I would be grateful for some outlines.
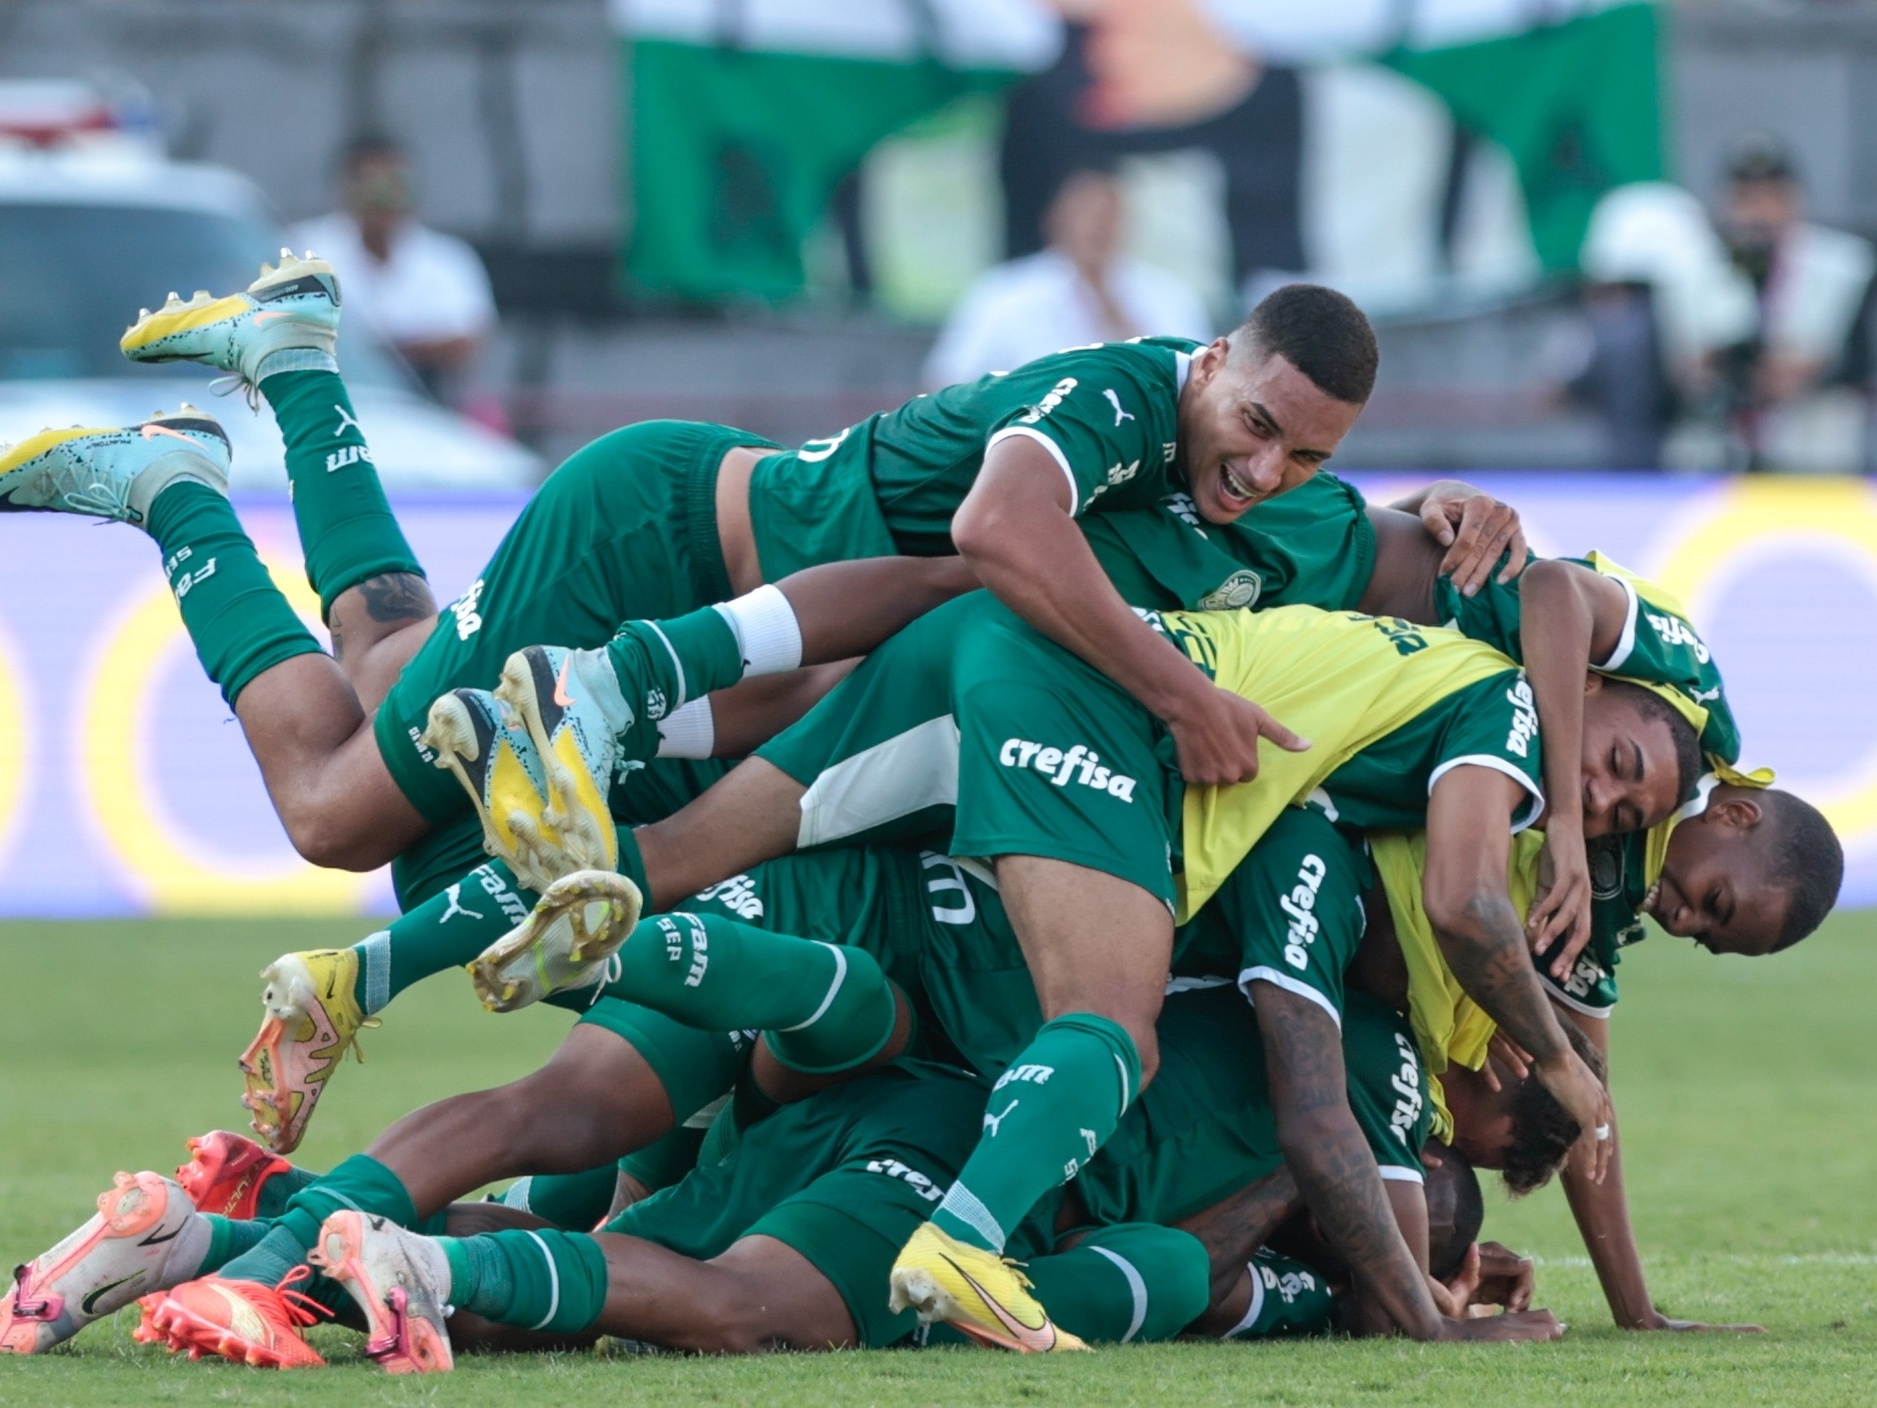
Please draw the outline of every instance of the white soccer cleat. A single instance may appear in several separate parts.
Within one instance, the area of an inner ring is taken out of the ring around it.
[[[14,1272],[14,1283],[0,1304],[0,1353],[37,1354],[68,1340],[87,1325],[145,1296],[178,1285],[192,1274],[207,1248],[208,1226],[179,1184],[154,1172],[116,1173],[113,1187],[97,1198],[98,1213],[60,1243]],[[188,1271],[170,1272],[171,1260],[189,1262]]]
[[[343,1286],[367,1318],[366,1355],[391,1373],[432,1373],[452,1370],[453,1358],[445,1321],[452,1309],[446,1304],[451,1275],[444,1249],[433,1240],[408,1231],[383,1218],[346,1209],[325,1220],[307,1261]]]
[[[564,877],[547,888],[526,920],[467,965],[478,996],[490,1011],[515,1011],[558,992],[584,987],[601,980],[606,964],[628,939],[640,916],[643,895],[631,879],[611,871],[585,870]]]

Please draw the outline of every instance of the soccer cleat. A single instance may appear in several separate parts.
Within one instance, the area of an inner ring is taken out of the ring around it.
[[[290,1154],[301,1141],[316,1104],[347,1049],[363,1061],[355,1042],[359,1029],[378,1025],[377,1019],[365,1019],[354,995],[359,957],[353,949],[307,951],[285,955],[263,971],[265,1017],[258,1034],[238,1062],[246,1080],[243,1103],[253,1115],[253,1130],[275,1154]]]
[[[293,1165],[252,1140],[232,1132],[219,1130],[187,1140],[190,1162],[177,1168],[175,1178],[198,1211],[243,1221],[256,1219],[259,1194],[263,1184],[276,1174],[289,1171]]]
[[[1024,1353],[1079,1351],[1089,1348],[1081,1339],[1054,1325],[1039,1302],[1029,1293],[1031,1284],[1008,1258],[958,1241],[929,1222],[921,1225],[901,1251],[891,1271],[889,1305],[894,1311],[915,1310],[922,1322],[943,1321],[981,1343]]]
[[[617,730],[633,718],[603,652],[532,645],[509,656],[494,694],[511,708],[536,748],[549,788],[551,821],[563,835],[575,837],[592,852],[606,858],[579,868],[615,869],[618,844],[607,800],[618,759]]]
[[[166,1264],[182,1242],[195,1270],[206,1243],[206,1226],[196,1238],[183,1236],[198,1214],[179,1185],[153,1172],[116,1173],[113,1188],[97,1197],[98,1214],[47,1252],[14,1270],[14,1283],[0,1304],[0,1353],[40,1354],[71,1338],[85,1326],[180,1278],[164,1276]]]
[[[305,1338],[302,1329],[325,1317],[323,1307],[289,1286],[312,1275],[308,1266],[296,1268],[276,1287],[211,1275],[186,1282],[169,1291],[154,1307],[146,1307],[146,1320],[139,1328],[139,1338],[165,1340],[172,1351],[187,1351],[193,1360],[211,1354],[256,1367],[288,1369],[323,1365],[325,1361]]]
[[[0,447],[0,512],[63,512],[142,525],[156,497],[173,483],[193,480],[225,495],[232,452],[225,432],[215,419],[185,402],[175,413],[159,412],[146,421],[128,427],[45,430],[11,447]]]
[[[611,871],[585,870],[564,877],[547,888],[526,920],[467,965],[474,986],[486,1009],[501,1012],[515,1011],[557,992],[584,987],[599,980],[607,961],[620,949],[638,922],[642,906],[642,892],[630,879]]]
[[[145,309],[120,339],[120,349],[129,360],[140,362],[194,361],[232,374],[251,387],[258,383],[263,364],[275,358],[269,371],[336,367],[335,349],[340,312],[339,284],[331,265],[308,252],[303,259],[283,248],[278,267],[262,264],[260,275],[245,291],[218,298],[201,289],[185,302],[175,293],[155,312]]]
[[[564,875],[587,869],[612,869],[617,858],[617,843],[608,814],[604,828],[583,824],[591,820],[582,816],[571,825],[555,805],[541,753],[511,706],[486,690],[458,689],[434,701],[421,741],[436,754],[436,766],[452,771],[469,795],[483,827],[485,851],[506,861],[526,887],[543,892]]]
[[[410,1232],[381,1217],[345,1210],[328,1217],[307,1260],[345,1288],[366,1318],[366,1355],[391,1373],[435,1373],[453,1370],[453,1357],[445,1321],[451,1310],[446,1303],[450,1280],[449,1264],[440,1244]]]

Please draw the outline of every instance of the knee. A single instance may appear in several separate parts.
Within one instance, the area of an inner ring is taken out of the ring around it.
[[[775,1350],[782,1335],[775,1296],[767,1294],[760,1283],[752,1284],[740,1278],[725,1274],[710,1277],[706,1288],[698,1297],[698,1313],[690,1343],[679,1347],[691,1352],[724,1355],[753,1355]]]
[[[291,808],[280,811],[281,821],[296,852],[309,863],[327,869],[362,872],[378,869],[395,858],[378,837],[313,808]]]

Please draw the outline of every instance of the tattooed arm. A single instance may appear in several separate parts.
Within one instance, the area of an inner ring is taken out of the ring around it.
[[[1302,1203],[1297,1184],[1288,1167],[1284,1166],[1175,1225],[1194,1236],[1206,1247],[1210,1259],[1211,1309],[1190,1328],[1196,1334],[1224,1334],[1243,1317],[1244,1305],[1228,1306],[1227,1297],[1242,1280],[1251,1257]]]
[[[1444,1337],[1444,1322],[1398,1228],[1373,1156],[1348,1104],[1341,1037],[1336,1021],[1317,1002],[1260,980],[1250,985],[1264,1046],[1279,1140],[1288,1166],[1323,1235],[1390,1318],[1406,1334],[1425,1341]]]
[[[1448,770],[1435,785],[1427,813],[1427,855],[1423,884],[1424,907],[1448,964],[1465,991],[1510,1038],[1532,1055],[1536,1074],[1583,1130],[1576,1156],[1593,1179],[1599,1179],[1609,1150],[1610,1100],[1600,1081],[1574,1052],[1539,981],[1506,880],[1510,837],[1507,820],[1526,793],[1517,781],[1491,768],[1466,764]],[[1594,1137],[1598,1125],[1607,1130],[1604,1141]]]

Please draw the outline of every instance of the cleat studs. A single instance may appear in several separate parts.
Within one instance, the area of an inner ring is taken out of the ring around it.
[[[182,301],[179,295],[176,291],[172,290],[167,295],[165,307],[180,305]]]

